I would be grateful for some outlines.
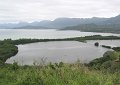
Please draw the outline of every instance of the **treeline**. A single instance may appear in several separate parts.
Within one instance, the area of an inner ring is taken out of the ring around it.
[[[98,35],[94,35],[92,36],[86,36],[81,38],[81,39],[86,40],[113,40],[120,39],[120,37],[116,36],[104,36]]]
[[[16,45],[23,44],[31,43],[38,42],[42,42],[55,41],[73,41],[71,40],[75,41],[79,41],[83,42],[87,40],[115,40],[120,39],[120,37],[116,36],[104,36],[98,35],[94,35],[92,36],[79,37],[71,38],[57,39],[20,39],[16,40],[6,39],[2,41],[0,41],[0,44],[7,43]]]
[[[19,40],[6,39],[2,41],[0,41],[0,44],[7,43],[16,45],[23,44],[31,43],[38,42],[42,42],[55,41],[71,41],[71,40],[75,41],[79,41],[92,40],[115,40],[120,39],[120,37],[116,36],[104,36],[98,35],[95,35],[91,36],[79,37],[71,38],[57,39],[17,39]]]
[[[17,39],[19,40],[6,39],[2,41],[0,41],[0,44],[6,43],[15,45],[24,44],[32,43],[37,42],[42,42],[55,41],[64,41],[68,40],[66,41],[73,40],[71,38],[67,38],[65,39]]]

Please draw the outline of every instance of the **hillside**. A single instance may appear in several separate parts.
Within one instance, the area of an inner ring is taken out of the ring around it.
[[[84,24],[80,24],[75,26],[71,26],[63,28],[62,30],[78,30],[86,32],[102,32],[115,33],[120,33],[120,15],[118,15],[118,16],[110,18],[108,20],[100,22],[101,23],[96,23]]]
[[[39,26],[34,26],[26,25],[28,26],[19,27],[11,28],[14,29],[52,29],[50,28]]]
[[[60,30],[78,30],[86,32],[98,32],[111,33],[120,33],[120,24],[109,24],[99,25],[95,24],[91,23],[93,24],[85,24],[74,26],[66,27]]]
[[[94,18],[58,18],[53,21],[50,22],[52,23],[47,24],[47,22],[45,26],[53,28],[63,28],[69,26],[74,26],[79,24],[83,24],[94,23],[99,23],[99,22],[107,20],[107,18],[98,18],[92,17]]]

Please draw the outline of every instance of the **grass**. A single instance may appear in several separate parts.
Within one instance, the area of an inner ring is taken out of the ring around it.
[[[82,64],[77,63],[75,64],[52,64],[45,66],[20,66],[16,67],[13,65],[15,64],[8,66],[4,67],[6,66],[0,68],[0,85],[120,85],[120,73],[118,72],[112,73],[99,71],[97,70],[90,70]],[[15,69],[13,69],[13,67],[17,68]]]

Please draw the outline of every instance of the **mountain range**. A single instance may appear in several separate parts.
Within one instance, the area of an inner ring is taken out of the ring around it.
[[[37,22],[28,23],[26,22],[14,23],[0,24],[0,28],[3,29],[11,29],[9,28],[18,29],[55,29],[70,30],[77,30],[91,32],[118,32],[119,34],[120,30],[120,15],[117,16],[109,18],[100,18],[96,17],[90,18],[58,18],[52,21],[49,20],[45,20]]]
[[[98,23],[98,22],[85,24],[87,23],[83,24],[81,24],[74,26],[69,26],[62,29],[63,30],[78,30],[86,32],[101,32],[114,33],[120,33],[120,15],[118,15],[118,16],[110,18],[107,19]]]

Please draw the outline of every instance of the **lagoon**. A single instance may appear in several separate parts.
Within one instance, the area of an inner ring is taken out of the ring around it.
[[[87,63],[92,60],[103,56],[103,54],[107,51],[113,51],[110,49],[104,48],[100,46],[98,47],[94,46],[94,44],[96,41],[92,40],[94,41],[87,41],[87,43],[80,42],[76,41],[57,41],[45,42],[41,42],[28,44],[22,45],[18,45],[19,51],[17,55],[13,57],[12,57],[5,62],[8,63],[13,63],[15,61],[19,63],[21,65],[33,65],[34,62],[38,64],[44,63],[42,62],[44,61],[46,63],[53,62],[51,63],[62,62],[60,61],[67,63],[74,63],[78,60],[80,60],[81,63]],[[120,42],[120,40],[100,40],[96,42],[98,42],[101,44],[99,45],[119,46],[120,46],[120,43],[117,42]]]

